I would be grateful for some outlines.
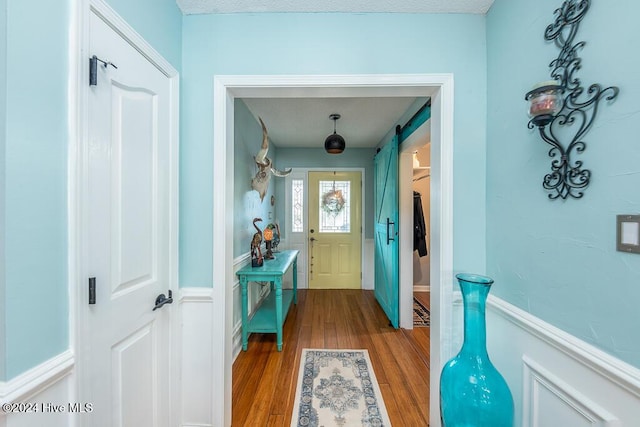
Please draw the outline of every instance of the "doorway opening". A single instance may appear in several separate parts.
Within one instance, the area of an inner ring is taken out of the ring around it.
[[[439,414],[438,397],[439,369],[451,353],[452,249],[453,235],[452,231],[453,131],[453,77],[449,74],[398,75],[291,76],[217,76],[214,80],[214,119],[213,164],[215,175],[213,186],[214,241],[232,241],[233,198],[234,102],[236,98],[262,97],[279,98],[295,97],[318,98],[358,96],[363,97],[405,96],[432,98],[432,187],[437,194],[432,199],[434,217],[431,223],[433,232],[431,241],[434,255],[431,261],[431,289],[432,313],[430,363],[433,368],[430,377],[430,413]],[[212,352],[214,370],[212,379],[214,409],[216,425],[231,425],[232,312],[233,302],[231,292],[233,281],[233,251],[223,245],[214,245],[213,261],[214,277],[221,277],[224,283],[213,284],[213,300],[223,302],[212,316],[213,348],[224,350]],[[438,425],[438,418],[434,415],[432,425]],[[404,303],[401,299],[401,312]]]
[[[408,137],[400,146],[399,162],[400,222],[400,299],[406,305],[413,304],[414,292],[431,293],[432,269],[432,261],[439,255],[431,248],[432,222],[432,207],[437,209],[438,205],[432,202],[432,168],[431,119],[425,122]],[[401,318],[401,327],[410,328],[413,322],[412,313],[404,311]],[[433,212],[434,221],[438,219],[438,212]]]

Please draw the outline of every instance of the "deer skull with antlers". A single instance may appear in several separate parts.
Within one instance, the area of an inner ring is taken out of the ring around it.
[[[262,201],[266,193],[270,179],[272,174],[278,177],[284,177],[290,174],[292,170],[291,168],[281,171],[272,166],[272,161],[267,156],[269,146],[267,129],[261,118],[259,118],[262,127],[263,135],[263,140],[261,148],[257,155],[255,157],[255,161],[258,167],[258,171],[251,182],[252,188],[258,192]]]

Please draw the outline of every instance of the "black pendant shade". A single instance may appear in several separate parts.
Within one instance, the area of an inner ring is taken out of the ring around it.
[[[343,152],[345,148],[345,142],[344,138],[340,135],[336,133],[336,121],[341,117],[340,114],[334,114],[336,113],[330,115],[330,119],[334,121],[334,133],[328,136],[325,141],[324,147],[327,153],[334,154],[339,154]]]

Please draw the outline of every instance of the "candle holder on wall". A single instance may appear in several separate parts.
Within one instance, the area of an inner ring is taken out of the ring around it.
[[[580,24],[590,6],[590,0],[565,0],[561,7],[554,11],[555,21],[546,28],[544,36],[545,40],[554,42],[560,50],[559,56],[549,64],[552,80],[538,84],[524,96],[529,103],[529,129],[537,127],[543,140],[551,146],[548,155],[553,159],[551,163],[551,172],[544,176],[543,188],[551,193],[547,196],[551,199],[582,198],[584,189],[590,184],[591,170],[583,168],[583,162],[571,158],[585,150],[586,144],[582,139],[594,122],[600,101],[604,99],[611,101],[617,97],[619,89],[614,86],[604,88],[599,84],[593,82],[585,92],[580,80],[575,74],[581,67],[581,59],[577,52],[585,45],[584,41],[573,43]]]

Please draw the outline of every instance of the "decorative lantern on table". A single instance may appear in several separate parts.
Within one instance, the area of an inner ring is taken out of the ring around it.
[[[272,250],[272,243],[274,236],[273,228],[269,226],[267,226],[263,231],[263,235],[265,242],[267,251],[266,249],[265,259],[274,259],[274,256]]]

